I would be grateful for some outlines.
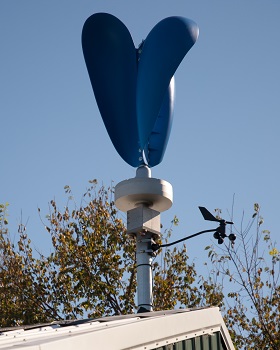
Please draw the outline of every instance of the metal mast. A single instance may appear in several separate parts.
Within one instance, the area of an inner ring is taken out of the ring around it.
[[[127,213],[127,234],[136,239],[137,286],[138,312],[149,311],[153,311],[152,271],[152,260],[154,253],[151,247],[155,239],[160,238],[160,213],[170,208],[173,202],[173,190],[171,184],[164,180],[151,178],[151,172],[148,166],[142,166],[137,169],[135,178],[129,179],[118,183],[115,188],[115,203],[118,209]]]

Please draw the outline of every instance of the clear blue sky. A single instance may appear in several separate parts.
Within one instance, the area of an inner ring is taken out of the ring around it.
[[[136,46],[145,38],[154,25],[164,18],[173,15],[185,16],[195,21],[200,29],[199,39],[186,57],[176,73],[176,102],[173,128],[163,162],[152,170],[152,176],[170,181],[174,190],[174,205],[169,211],[162,214],[162,221],[166,226],[176,213],[181,222],[173,238],[178,239],[186,235],[215,226],[204,221],[197,207],[205,206],[211,210],[220,207],[226,216],[231,207],[234,193],[236,218],[237,223],[244,208],[249,217],[254,202],[260,203],[265,221],[265,227],[271,230],[273,239],[278,240],[280,186],[279,146],[280,112],[280,2],[276,0],[219,1],[215,0],[144,0],[138,1],[108,0],[47,0],[0,0],[0,42],[1,46],[0,85],[0,131],[1,163],[0,202],[10,202],[9,219],[11,228],[14,232],[22,214],[24,223],[28,220],[28,231],[37,248],[43,251],[49,250],[49,238],[38,216],[37,207],[41,207],[42,216],[48,213],[48,202],[54,197],[62,208],[66,202],[63,186],[70,185],[77,199],[81,197],[90,179],[97,178],[101,184],[109,185],[135,176],[135,169],[126,164],[115,151],[108,136],[97,108],[83,58],[81,44],[81,30],[86,19],[92,14],[98,12],[108,12],[122,20],[130,31]],[[188,242],[189,255],[193,258],[199,257],[212,237],[207,235]]]

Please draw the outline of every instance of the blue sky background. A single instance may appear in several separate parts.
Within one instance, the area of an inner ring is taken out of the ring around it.
[[[173,128],[163,163],[152,169],[153,177],[165,179],[174,186],[174,206],[161,216],[165,228],[176,214],[181,222],[173,235],[174,240],[201,230],[216,227],[204,221],[197,207],[205,206],[212,211],[219,206],[227,218],[235,194],[235,222],[239,224],[243,210],[249,219],[255,202],[260,203],[265,221],[265,227],[271,230],[273,239],[278,240],[280,180],[279,152],[280,82],[280,2],[276,0],[219,1],[215,0],[144,0],[138,1],[108,0],[59,0],[38,1],[0,0],[0,43],[1,47],[0,82],[0,143],[1,155],[0,202],[9,202],[9,219],[12,232],[16,232],[21,216],[36,247],[43,252],[49,252],[50,241],[37,213],[38,206],[43,216],[48,213],[48,202],[55,197],[61,208],[66,204],[65,185],[70,185],[78,201],[87,187],[89,180],[95,178],[107,186],[135,176],[135,169],[126,164],[118,155],[110,141],[97,108],[84,61],[81,44],[81,33],[84,22],[94,12],[108,12],[118,17],[130,29],[136,47],[162,18],[174,15],[184,16],[195,21],[201,30],[199,38],[176,72],[176,101]],[[189,255],[202,265],[205,256],[204,247],[213,240],[210,233],[187,242]]]

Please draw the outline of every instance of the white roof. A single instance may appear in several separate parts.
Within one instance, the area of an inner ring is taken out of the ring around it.
[[[234,350],[230,337],[218,308],[213,306],[213,308],[191,309],[183,309],[160,312],[151,312],[133,315],[106,317],[94,320],[78,321],[66,324],[55,324],[29,329],[18,329],[2,332],[0,335],[0,349],[48,350],[64,349],[71,350],[104,349],[108,350],[121,349],[140,349],[145,350],[158,348],[184,340],[205,335],[210,335],[219,331],[227,350]]]

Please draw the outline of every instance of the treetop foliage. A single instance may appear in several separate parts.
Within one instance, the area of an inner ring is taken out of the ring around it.
[[[89,317],[93,318],[109,315],[133,313],[137,307],[135,298],[136,288],[135,241],[127,237],[124,223],[113,202],[113,188],[98,187],[97,182],[93,180],[78,206],[69,186],[64,186],[68,201],[63,209],[59,208],[55,200],[49,203],[49,214],[42,220],[50,237],[52,251],[47,255],[34,251],[25,226],[21,223],[16,234],[9,233],[7,215],[8,204],[0,204],[0,326],[3,327]],[[205,249],[208,253],[209,261],[204,263],[208,268],[208,276],[198,275],[195,263],[189,259],[185,244],[159,249],[153,263],[153,280],[154,310],[172,309],[178,307],[219,306],[236,347],[240,349],[280,349],[280,288],[279,284],[280,264],[280,254],[268,231],[262,229],[263,222],[259,205],[255,204],[252,216],[248,223],[243,219],[239,228],[233,227],[237,238],[234,249],[230,244],[221,246],[209,245]],[[162,240],[168,241],[174,226],[178,225],[179,219],[175,216],[171,227],[163,233]],[[216,209],[216,215],[220,215],[222,211]]]

